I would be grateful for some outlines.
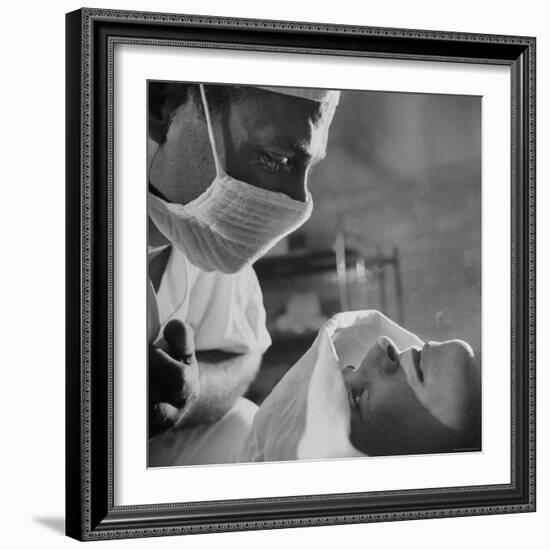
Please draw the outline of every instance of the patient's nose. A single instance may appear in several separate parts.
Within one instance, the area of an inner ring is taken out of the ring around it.
[[[371,369],[380,374],[389,374],[395,371],[399,366],[399,357],[397,348],[390,338],[382,336],[372,345],[362,362],[361,368]]]

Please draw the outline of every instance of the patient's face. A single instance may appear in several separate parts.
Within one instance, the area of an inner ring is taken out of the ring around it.
[[[410,349],[400,353],[389,338],[382,337],[374,342],[358,368],[348,367],[343,372],[349,393],[352,416],[351,421],[351,442],[360,450],[370,455],[413,454],[453,451],[479,447],[480,374],[471,349],[466,343],[456,340],[439,343],[429,342],[420,349]]]

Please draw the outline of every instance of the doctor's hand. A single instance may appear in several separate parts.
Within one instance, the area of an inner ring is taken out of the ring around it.
[[[153,437],[173,427],[182,423],[199,395],[199,380],[198,365],[195,354],[193,330],[179,320],[171,320],[164,328],[163,334],[166,344],[163,348],[153,345],[149,346],[149,438]]]

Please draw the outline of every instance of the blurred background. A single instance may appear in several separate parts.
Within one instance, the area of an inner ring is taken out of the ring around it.
[[[384,92],[345,91],[342,95],[331,129],[326,158],[311,173],[309,186],[314,202],[314,213],[308,222],[255,264],[263,293],[273,345],[264,356],[262,368],[246,395],[259,404],[276,383],[310,346],[322,322],[339,311],[372,308],[380,310],[425,340],[463,339],[469,342],[481,363],[481,97]]]

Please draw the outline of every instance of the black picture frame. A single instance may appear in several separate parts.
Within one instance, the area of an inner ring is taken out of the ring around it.
[[[353,26],[90,9],[81,9],[66,15],[66,231],[66,534],[80,540],[90,540],[308,526],[535,511],[535,480],[535,38]],[[290,497],[196,503],[149,504],[121,507],[113,505],[113,255],[113,231],[112,112],[113,44],[126,42],[260,50],[379,57],[386,58],[508,65],[511,70],[512,107],[511,112],[512,281],[511,296],[512,355],[511,406],[511,483],[500,485]]]

